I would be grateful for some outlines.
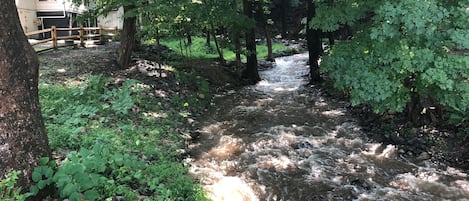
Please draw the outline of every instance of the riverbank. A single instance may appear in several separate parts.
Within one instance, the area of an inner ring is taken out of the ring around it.
[[[464,137],[468,135],[468,129],[461,125],[450,125],[443,122],[424,124],[420,126],[416,126],[409,117],[403,113],[393,113],[375,114],[368,105],[364,105],[350,106],[346,107],[351,111],[355,118],[359,119],[361,127],[369,134],[368,137],[373,140],[380,143],[398,146],[403,157],[416,157],[423,161],[427,161],[439,165],[443,168],[448,166],[461,168],[465,170],[469,170],[469,138]],[[328,96],[338,100],[349,101],[348,94],[333,89],[333,84],[329,82],[326,77],[326,81],[319,86],[324,92]]]
[[[127,69],[119,69],[115,63],[117,43],[108,44],[89,48],[69,49],[65,48],[40,54],[40,99],[50,145],[53,150],[53,162],[46,161],[35,171],[37,183],[31,190],[34,194],[48,184],[55,186],[59,191],[50,199],[94,200],[206,200],[201,187],[187,173],[188,164],[182,163],[187,154],[187,145],[190,138],[190,126],[194,120],[210,102],[211,93],[206,80],[186,72],[177,67],[147,59],[138,56],[142,52],[137,52],[134,64]]]

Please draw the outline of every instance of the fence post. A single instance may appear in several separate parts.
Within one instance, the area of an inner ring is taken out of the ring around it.
[[[99,33],[98,31],[99,35],[99,42],[102,43],[103,43],[104,39],[103,38],[103,29],[101,25],[99,27]]]
[[[85,47],[84,38],[84,29],[83,25],[80,25],[79,33],[80,41],[80,45],[81,47]]]
[[[56,27],[54,24],[51,28],[51,30],[52,44],[54,49],[57,48],[57,32]]]
[[[118,27],[116,25],[114,28],[114,34],[112,38],[113,40],[117,38],[118,31]]]

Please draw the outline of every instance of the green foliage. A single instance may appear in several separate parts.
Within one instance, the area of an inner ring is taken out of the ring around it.
[[[50,184],[57,188],[60,198],[72,200],[104,200],[111,199],[116,196],[121,196],[128,200],[137,200],[140,195],[147,196],[149,200],[204,200],[202,190],[187,174],[187,170],[178,159],[180,154],[176,151],[184,147],[184,140],[176,130],[185,120],[180,114],[185,108],[178,110],[165,110],[160,107],[161,102],[170,102],[167,100],[148,96],[149,87],[135,80],[130,80],[120,83],[115,83],[109,78],[101,76],[93,76],[78,86],[40,85],[40,98],[51,145],[58,153],[65,152],[65,160],[54,161],[44,158],[33,174],[33,181],[38,182],[30,188],[30,193],[35,194]],[[198,107],[199,102],[193,102],[191,108]],[[166,118],[158,118],[156,114],[164,114]],[[141,112],[130,112],[137,107]],[[206,89],[202,87],[201,92]]]
[[[321,30],[330,32],[333,31],[337,31],[341,26],[346,25],[354,27],[355,26],[361,26],[361,20],[367,17],[370,11],[374,10],[382,1],[381,0],[369,1],[364,0],[350,1],[346,0],[336,1],[332,1],[325,0],[321,1],[317,1],[316,4],[318,9],[316,9],[316,17],[312,19],[310,26],[321,29]]]
[[[351,100],[354,105],[364,103],[370,103],[376,112],[393,111],[402,111],[411,100],[416,97],[423,99],[435,99],[451,113],[454,120],[462,121],[469,115],[469,57],[463,55],[468,52],[469,32],[469,13],[465,9],[469,7],[468,3],[446,4],[442,1],[433,0],[401,1],[388,1],[379,3],[377,7],[368,7],[365,12],[374,12],[373,16],[363,25],[354,27],[359,30],[351,40],[338,43],[322,61],[322,71],[330,76],[335,82],[335,87],[342,90],[350,91]],[[335,26],[319,23],[317,17],[315,25],[328,30],[333,30]],[[338,26],[347,22],[331,19],[332,23]]]
[[[0,181],[0,200],[5,201],[23,201],[30,195],[26,194],[22,194],[21,192],[21,188],[15,186],[16,182],[18,179],[18,175],[22,174],[21,173],[20,171],[13,171],[6,175],[6,178]]]
[[[120,88],[109,89],[108,85],[110,84],[110,79],[99,76],[92,76],[89,81],[71,89],[63,86],[52,86],[44,85],[40,86],[40,93],[42,104],[43,116],[49,123],[45,125],[50,134],[50,143],[52,148],[59,147],[77,149],[83,141],[89,141],[85,138],[93,138],[96,136],[83,135],[86,131],[87,127],[90,123],[103,122],[109,122],[110,118],[103,118],[104,115],[109,115],[114,114],[113,117],[118,118],[129,113],[128,112],[135,104],[135,98],[131,94],[139,91],[138,83],[134,80],[125,81]]]

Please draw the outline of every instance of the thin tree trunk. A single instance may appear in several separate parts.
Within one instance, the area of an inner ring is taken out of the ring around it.
[[[247,60],[246,69],[243,74],[243,77],[247,78],[250,83],[254,84],[260,81],[260,77],[258,73],[257,60],[257,56],[255,38],[255,28],[253,28],[245,32],[246,36],[246,54]],[[247,0],[243,0],[243,6],[244,14],[248,17],[252,19],[253,17],[253,6],[251,1]]]
[[[318,61],[323,51],[322,49],[322,45],[320,35],[321,35],[320,30],[310,28],[310,23],[311,19],[315,16],[315,5],[312,1],[308,1],[307,6],[308,13],[307,16],[307,32],[307,44],[309,53],[310,75],[310,83],[314,83],[322,81],[320,74],[320,71]]]
[[[271,36],[267,27],[269,26],[265,26],[264,28],[266,40],[267,48],[268,48],[268,52],[266,60],[268,61],[272,61],[274,60],[273,57],[272,44],[272,40]]]
[[[188,31],[187,33],[186,31],[187,44],[190,45],[192,44],[192,37],[190,31]]]
[[[237,66],[240,67],[241,65],[241,36],[240,32],[236,32],[235,37],[235,41],[234,39],[235,44],[235,48],[236,60]]]
[[[272,44],[272,40],[269,32],[268,27],[269,26],[267,20],[268,20],[266,14],[264,13],[263,6],[264,3],[260,2],[257,3],[257,8],[256,12],[258,13],[259,23],[261,23],[263,31],[264,31],[264,35],[266,42],[268,52],[267,55],[266,60],[269,61],[273,61]]]
[[[235,34],[234,42],[235,44],[236,63],[236,69],[238,77],[241,77],[241,48],[240,33],[238,30]]]
[[[38,165],[38,160],[42,157],[50,157],[51,153],[41,112],[38,94],[38,74],[39,62],[36,54],[28,42],[24,34],[19,21],[17,9],[13,0],[7,0],[2,2],[2,6],[0,6],[0,109],[0,180],[5,178],[8,173],[14,170],[20,170],[21,174],[17,184],[27,191],[33,183],[31,177],[34,167]],[[42,200],[43,196],[42,194],[32,200]]]
[[[121,34],[121,42],[120,47],[118,51],[118,65],[123,69],[129,66],[129,65],[131,61],[131,56],[132,52],[135,47],[136,27],[136,17],[126,17],[125,19],[124,17],[123,28]],[[128,6],[124,6],[124,13],[126,13],[131,10],[135,8],[132,4]]]
[[[211,47],[210,43],[210,39],[211,35],[210,30],[207,30],[206,33],[206,46],[210,48]]]
[[[156,42],[159,47],[161,45],[160,41],[161,37],[160,38],[159,28],[156,28]]]
[[[213,39],[215,43],[218,55],[219,55],[219,61],[223,64],[225,64],[226,61],[225,61],[222,49],[221,48],[219,45],[216,35],[213,25],[211,25],[211,27],[213,35]]]

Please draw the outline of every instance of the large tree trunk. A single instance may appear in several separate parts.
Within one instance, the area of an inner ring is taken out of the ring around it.
[[[321,79],[318,61],[323,51],[322,49],[321,36],[320,30],[310,28],[310,23],[311,19],[315,16],[315,4],[311,1],[309,0],[307,4],[307,13],[308,11],[307,18],[307,32],[307,44],[309,53],[310,75],[310,83],[314,83],[322,81],[321,80]]]
[[[0,111],[0,179],[2,179],[10,172],[14,170],[20,170],[22,174],[17,184],[27,191],[32,184],[31,175],[35,166],[37,166],[39,157],[51,157],[51,151],[48,145],[48,141],[41,113],[38,94],[38,74],[39,62],[36,54],[28,42],[22,30],[14,0],[2,1],[2,6],[0,6]],[[43,198],[33,198],[40,201]]]
[[[253,26],[253,28],[247,31],[246,32],[246,54],[247,60],[246,69],[243,74],[243,77],[248,79],[249,82],[253,84],[258,82],[260,79],[258,72],[257,61],[257,56],[255,38],[255,29]],[[252,19],[253,19],[253,6],[251,1],[247,0],[243,0],[243,6],[244,14],[248,17]]]
[[[120,47],[118,51],[118,64],[122,69],[128,67],[131,61],[131,56],[132,52],[135,47],[136,27],[136,17],[125,17],[124,20],[123,24],[123,28],[121,32],[121,42]],[[133,6],[124,6],[124,13],[126,13],[131,10],[136,8]]]

